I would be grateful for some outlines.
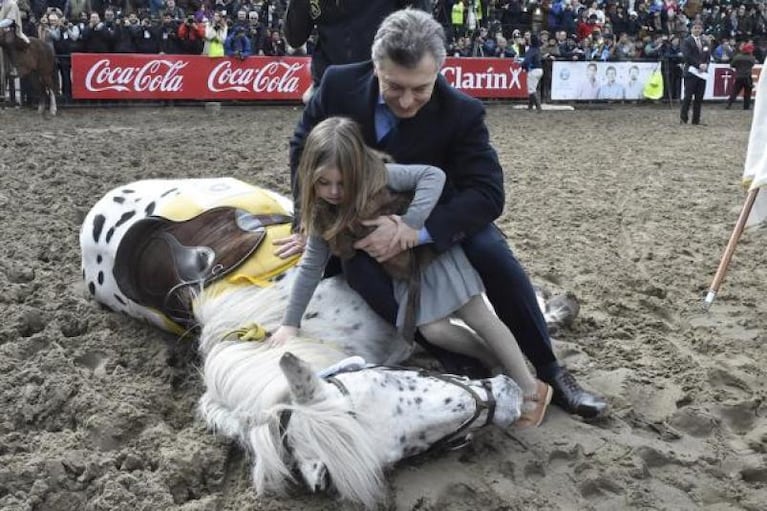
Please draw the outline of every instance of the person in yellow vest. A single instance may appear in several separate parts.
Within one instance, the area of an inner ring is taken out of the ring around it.
[[[0,0],[1,5],[0,8],[0,28],[7,28],[14,24],[15,24],[15,28],[16,36],[27,44],[30,42],[28,38],[22,31],[22,26],[21,13],[16,0]]]
[[[451,12],[451,23],[453,30],[453,38],[463,37],[465,33],[465,8],[463,0],[458,0],[453,4]]]

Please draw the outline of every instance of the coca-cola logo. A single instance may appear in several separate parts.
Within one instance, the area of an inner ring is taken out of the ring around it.
[[[85,79],[85,86],[88,91],[97,92],[112,90],[123,92],[132,91],[141,92],[145,91],[154,92],[177,92],[183,89],[183,76],[178,72],[187,66],[188,62],[159,59],[154,59],[137,66],[112,66],[111,59],[103,59],[98,61],[87,71]]]
[[[209,74],[207,82],[208,89],[213,92],[222,92],[226,91],[247,92],[251,90],[257,92],[279,93],[283,94],[290,93],[295,93],[299,91],[300,72],[305,64],[296,62],[290,63],[279,61],[266,62],[262,67],[241,67],[234,65],[232,61],[225,60],[213,68]]]

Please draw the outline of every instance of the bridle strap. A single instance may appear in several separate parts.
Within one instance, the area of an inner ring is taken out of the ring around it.
[[[420,370],[419,374],[432,377],[455,385],[461,388],[467,392],[474,398],[476,406],[473,415],[462,423],[456,431],[446,434],[431,445],[425,452],[429,452],[444,448],[452,448],[461,447],[451,445],[451,443],[462,435],[480,416],[484,411],[488,411],[484,426],[491,424],[494,417],[496,406],[496,401],[492,393],[492,387],[490,383],[487,379],[482,379],[482,386],[486,389],[487,395],[487,399],[483,400],[471,386],[464,383],[454,376],[424,370]]]
[[[347,387],[339,380],[333,376],[328,377],[324,378],[325,381],[332,384],[337,387],[343,396],[350,396],[350,393]]]

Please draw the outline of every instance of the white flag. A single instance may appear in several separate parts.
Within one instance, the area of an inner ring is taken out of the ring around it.
[[[743,177],[743,183],[751,190],[758,188],[763,188],[758,194],[746,224],[746,228],[757,226],[767,220],[767,73],[767,66],[763,65],[761,74],[756,86],[756,97]]]

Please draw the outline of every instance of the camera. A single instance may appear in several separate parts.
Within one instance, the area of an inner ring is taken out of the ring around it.
[[[192,16],[188,16],[185,22],[186,24],[190,24],[194,23],[194,17]]]

